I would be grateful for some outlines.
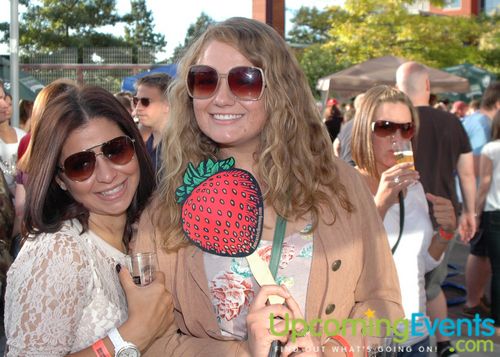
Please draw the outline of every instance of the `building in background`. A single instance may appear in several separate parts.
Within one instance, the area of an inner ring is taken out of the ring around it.
[[[428,0],[420,0],[422,1],[417,1],[408,8],[413,12],[425,12],[442,15],[451,16],[471,16],[485,13],[489,15],[495,13],[500,14],[500,0],[447,0],[446,5],[441,8],[432,6]]]

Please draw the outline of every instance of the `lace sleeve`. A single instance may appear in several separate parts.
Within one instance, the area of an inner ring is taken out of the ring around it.
[[[7,356],[59,356],[69,354],[82,313],[90,298],[91,281],[92,273],[89,261],[78,241],[79,237],[67,232],[62,231],[57,233],[40,235],[33,240],[27,242],[8,273],[5,320],[8,351]]]

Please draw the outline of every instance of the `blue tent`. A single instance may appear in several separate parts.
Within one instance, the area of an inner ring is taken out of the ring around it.
[[[176,75],[177,65],[175,64],[166,65],[154,67],[147,71],[139,73],[133,76],[125,77],[122,82],[121,89],[123,91],[128,91],[133,93],[135,92],[134,83],[140,78],[153,73],[165,73],[173,77],[177,76]]]

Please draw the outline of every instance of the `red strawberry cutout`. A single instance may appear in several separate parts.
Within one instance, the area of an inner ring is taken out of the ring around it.
[[[261,237],[263,216],[263,202],[260,188],[255,178],[247,171],[240,169],[234,168],[234,158],[229,158],[225,160],[213,161],[209,159],[200,163],[196,169],[190,162],[183,177],[184,184],[176,190],[177,203],[182,204],[182,228],[187,238],[204,251],[221,256],[244,257],[254,252],[258,245]]]

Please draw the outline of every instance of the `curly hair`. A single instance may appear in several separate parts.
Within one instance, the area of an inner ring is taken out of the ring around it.
[[[189,67],[197,62],[208,45],[214,41],[222,42],[238,50],[255,66],[261,68],[264,72],[266,87],[262,98],[268,118],[260,136],[259,146],[254,155],[256,172],[266,203],[274,208],[277,213],[287,219],[301,217],[310,212],[314,226],[319,221],[321,208],[326,206],[336,215],[332,195],[345,211],[350,212],[354,209],[340,180],[330,139],[322,122],[306,78],[292,52],[274,29],[258,21],[245,18],[232,18],[212,26],[193,43],[178,65],[177,77],[169,88],[169,99],[171,111],[164,138],[162,166],[160,170],[161,179],[153,218],[165,250],[175,250],[186,242],[181,229],[181,212],[175,198],[175,189],[182,184],[183,175],[188,162],[197,163],[208,158],[215,159],[219,147],[198,128],[194,112],[192,100],[188,95],[186,83]]]

